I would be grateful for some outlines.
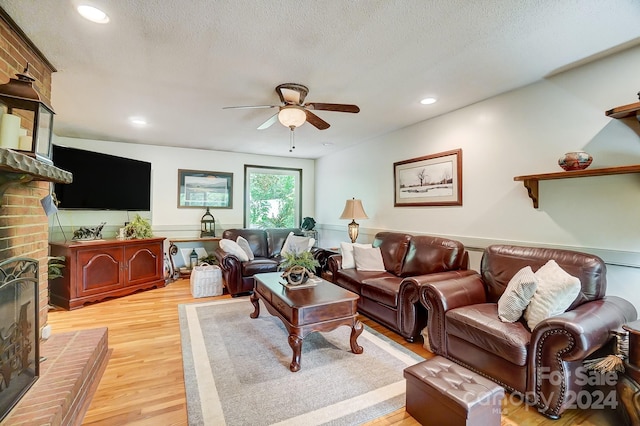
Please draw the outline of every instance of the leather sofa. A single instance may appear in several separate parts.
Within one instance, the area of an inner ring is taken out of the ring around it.
[[[333,282],[338,285],[359,295],[358,311],[398,333],[411,343],[415,340],[426,325],[426,311],[419,301],[419,287],[432,280],[443,280],[449,278],[463,276],[473,272],[468,270],[468,254],[461,243],[453,240],[429,236],[414,236],[409,234],[392,232],[379,232],[372,242],[373,247],[380,247],[385,271],[359,271],[355,268],[342,269],[342,256],[338,254],[329,257],[328,264]],[[420,276],[421,280],[416,280],[415,276]]]
[[[221,269],[223,278],[228,292],[234,297],[252,292],[254,287],[253,275],[259,273],[274,272],[278,270],[278,266],[282,259],[280,252],[285,241],[290,232],[302,236],[303,232],[298,228],[266,229],[228,229],[223,232],[222,238],[236,241],[237,237],[241,236],[247,240],[255,258],[249,261],[241,262],[237,257],[226,252],[219,247],[213,252]]]
[[[637,315],[634,305],[622,298],[611,296],[606,297],[606,266],[599,256],[564,250],[503,245],[493,245],[484,250],[481,262],[481,273],[426,284],[420,288],[420,301],[428,310],[428,337],[431,350],[491,379],[511,391],[524,397],[528,404],[537,406],[540,412],[551,418],[558,418],[580,395],[586,372],[578,370],[586,358],[610,344],[611,332],[625,323],[635,320]],[[497,303],[514,274],[528,265],[535,271],[551,259],[565,271],[580,280],[581,291],[565,313],[545,319],[530,330],[523,318],[513,323],[499,320]]]

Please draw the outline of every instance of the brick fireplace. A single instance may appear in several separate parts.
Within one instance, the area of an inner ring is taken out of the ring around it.
[[[39,289],[38,293],[39,321],[39,329],[47,323],[48,299],[47,265],[48,247],[48,220],[39,201],[49,193],[49,182],[39,182],[11,186],[7,191],[1,201],[0,212],[0,261],[16,257],[26,257],[36,259],[39,263]]]
[[[1,424],[14,425],[47,424],[52,425],[79,425],[108,361],[107,328],[67,333],[54,334],[46,341],[36,338],[36,349],[30,355],[38,355],[39,348],[40,375],[32,386],[3,420]],[[49,249],[49,222],[41,204],[40,200],[49,194],[51,182],[69,183],[71,174],[0,146],[0,261],[18,258],[27,258],[37,261],[38,278],[37,283],[37,312],[38,324],[33,324],[33,331],[39,338],[42,328],[46,325],[49,306],[47,265]],[[11,18],[0,7],[0,85],[24,70],[27,63],[32,76],[36,78],[34,85],[44,101],[50,105],[51,87],[51,74],[56,70],[24,34]],[[0,324],[1,330],[7,324]],[[27,364],[34,364],[33,358]]]

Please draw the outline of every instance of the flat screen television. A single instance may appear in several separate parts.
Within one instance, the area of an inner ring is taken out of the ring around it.
[[[62,209],[149,211],[151,194],[151,163],[143,161],[131,159],[74,148],[53,145],[52,158],[54,165],[73,174],[73,182],[69,184],[54,184],[54,190],[57,198],[60,203],[58,207]]]

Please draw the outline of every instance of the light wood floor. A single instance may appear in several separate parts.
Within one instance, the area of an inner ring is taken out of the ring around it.
[[[48,321],[54,333],[98,327],[108,327],[109,347],[113,349],[109,363],[83,422],[84,425],[187,425],[186,406],[177,305],[182,303],[203,302],[213,298],[192,298],[188,280],[179,280],[163,288],[148,291],[83,307],[74,311],[50,310]],[[578,424],[599,426],[620,424],[616,416],[611,412],[583,410],[572,410],[565,413],[559,421],[552,421],[538,414],[536,410],[518,402],[517,398],[508,395],[503,401],[503,415],[502,426],[523,425],[548,425],[561,426]],[[434,356],[419,343],[409,344],[400,337],[362,316],[364,323],[426,358]],[[370,425],[419,425],[416,421],[402,409],[374,421]]]

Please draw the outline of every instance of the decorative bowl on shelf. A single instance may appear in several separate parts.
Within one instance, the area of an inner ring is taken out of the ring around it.
[[[558,164],[566,171],[570,171],[581,170],[586,169],[593,162],[593,157],[589,153],[582,151],[576,151],[574,152],[569,152],[565,154],[558,160]]]

